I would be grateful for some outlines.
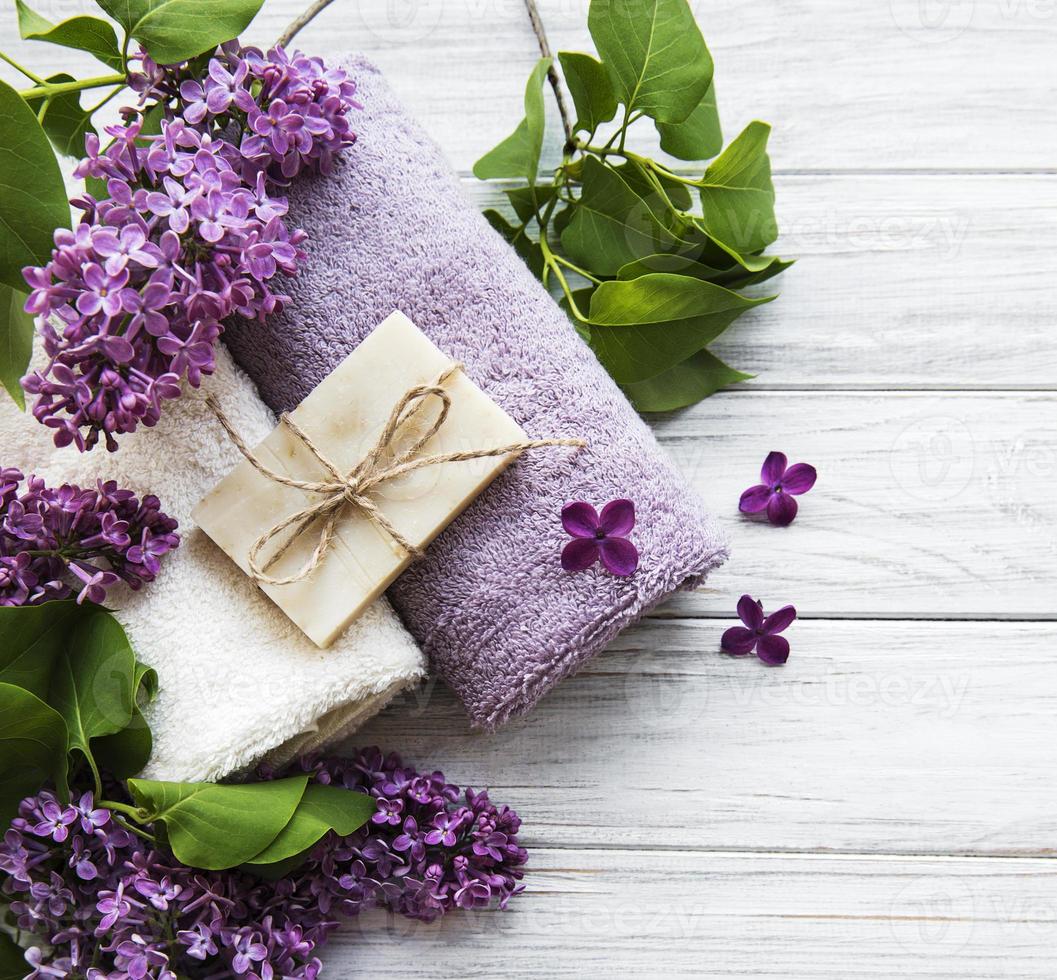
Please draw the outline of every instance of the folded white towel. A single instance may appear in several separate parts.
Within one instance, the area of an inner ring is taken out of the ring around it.
[[[202,391],[188,390],[182,398],[167,404],[158,426],[121,437],[119,452],[110,455],[102,447],[82,455],[74,448],[54,449],[49,432],[0,391],[0,464],[37,474],[53,485],[68,482],[91,488],[97,479],[111,479],[139,494],[155,493],[165,512],[180,521],[181,547],[164,559],[158,579],[135,594],[123,587],[112,589],[107,600],[127,632],[137,656],[159,672],[161,693],[147,715],[154,734],[154,753],[145,776],[174,780],[215,780],[265,757],[276,764],[345,735],[382,708],[396,692],[418,681],[425,670],[422,655],[385,600],[376,601],[329,650],[319,650],[253,584],[250,579],[191,522],[190,512],[199,499],[241,459],[205,404]],[[275,426],[275,418],[258,398],[254,387],[221,346],[216,374],[204,383],[252,446]]]

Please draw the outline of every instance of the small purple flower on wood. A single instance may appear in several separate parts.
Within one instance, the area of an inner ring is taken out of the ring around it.
[[[755,651],[760,660],[769,665],[782,665],[788,660],[790,649],[789,641],[778,634],[784,631],[796,618],[796,609],[791,605],[785,606],[768,616],[764,616],[762,603],[746,594],[742,596],[737,605],[738,614],[744,626],[730,628],[724,632],[721,642],[723,651],[735,656],[745,656]]]
[[[765,511],[771,524],[778,526],[788,526],[797,515],[798,505],[794,496],[806,493],[814,486],[817,476],[816,468],[806,463],[799,463],[787,467],[787,458],[784,453],[772,451],[767,455],[761,470],[761,483],[746,490],[740,498],[739,510],[749,515]]]
[[[573,538],[562,551],[561,563],[566,572],[584,571],[599,560],[610,573],[617,576],[630,576],[638,567],[639,556],[637,548],[627,537],[635,525],[635,509],[631,500],[621,498],[608,502],[599,514],[591,504],[581,501],[570,502],[562,510],[562,525]]]

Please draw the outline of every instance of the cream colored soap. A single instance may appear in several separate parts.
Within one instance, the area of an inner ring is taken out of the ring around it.
[[[394,311],[289,415],[342,472],[349,473],[374,445],[392,409],[410,387],[432,381],[452,363],[404,314]],[[345,506],[326,560],[307,579],[284,585],[260,585],[264,592],[320,647],[327,647],[408,566],[411,557],[357,507]],[[376,486],[371,497],[407,541],[425,548],[517,455],[436,464]],[[319,500],[319,496],[275,483],[244,460],[197,505],[192,518],[245,572],[253,542],[282,519]],[[446,423],[422,449],[423,455],[497,447],[526,439],[521,427],[460,371],[444,385],[452,403]],[[272,469],[299,480],[326,479],[318,461],[287,427],[280,424],[254,451]],[[295,573],[311,555],[319,540],[321,522],[314,524],[267,571],[278,578]],[[412,422],[397,435],[397,448],[408,443],[438,415],[440,400],[430,397]]]

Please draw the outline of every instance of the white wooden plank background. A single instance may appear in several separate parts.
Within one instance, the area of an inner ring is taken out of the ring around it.
[[[846,980],[850,977],[992,980],[1015,977],[1053,980],[1052,942],[1057,928],[1057,867],[1053,861],[974,858],[896,858],[740,853],[539,849],[534,887],[516,914],[485,913],[426,926],[372,914],[335,940],[344,955],[336,975],[345,978],[392,975],[416,977],[592,978],[624,975],[652,977],[767,978],[774,980]]]
[[[656,424],[660,438],[732,536],[735,557],[700,593],[675,600],[546,699],[534,714],[492,737],[470,732],[451,694],[434,684],[406,695],[360,735],[492,793],[522,811],[533,858],[528,892],[506,912],[456,916],[429,928],[373,914],[341,934],[328,954],[326,976],[539,977],[615,975],[801,978],[1048,978],[1057,976],[1057,737],[1057,342],[1057,116],[1057,5],[1051,0],[757,0],[692,0],[717,62],[717,87],[728,136],[756,116],[771,121],[783,251],[800,262],[778,282],[783,297],[740,322],[715,349],[758,380]],[[356,48],[372,56],[461,173],[513,126],[536,48],[519,0],[339,0],[299,40],[325,55]],[[742,591],[800,608],[790,663],[778,671],[718,654],[718,640]],[[735,501],[772,447],[818,465],[821,479],[789,530],[740,519]],[[555,48],[587,48],[586,0],[540,0]],[[303,7],[302,0],[269,0],[249,36],[265,44]],[[35,6],[54,20],[93,8],[89,0],[45,0]],[[476,206],[497,204],[501,189],[464,181]],[[20,46],[31,68],[53,67],[47,47]],[[3,9],[0,36],[13,36],[13,14]],[[62,68],[88,68],[72,53]]]

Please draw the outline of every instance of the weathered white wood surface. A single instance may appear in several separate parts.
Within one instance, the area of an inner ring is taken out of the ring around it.
[[[656,424],[659,436],[733,538],[734,558],[700,593],[675,600],[546,699],[535,713],[492,737],[470,732],[450,693],[435,687],[407,695],[360,734],[465,783],[492,785],[495,798],[521,809],[533,858],[528,891],[504,914],[457,915],[432,928],[372,915],[339,936],[326,958],[326,977],[606,977],[616,975],[799,978],[1047,978],[1057,976],[1057,788],[1057,601],[1057,116],[1057,4],[1053,0],[693,1],[717,63],[717,88],[728,137],[753,117],[771,121],[783,252],[801,260],[781,281],[782,299],[741,320],[715,350],[758,380]],[[460,172],[514,127],[535,48],[520,0],[338,0],[298,42],[324,54],[360,49],[372,57]],[[781,530],[739,519],[735,503],[772,447],[819,466],[820,480],[793,527]],[[789,666],[774,670],[716,653],[741,592],[800,608]],[[585,0],[539,0],[554,48],[588,48]],[[249,37],[267,44],[305,4],[304,0],[268,0]],[[94,9],[89,0],[37,0],[36,9],[53,20]],[[47,45],[18,47],[30,68],[56,70]],[[496,204],[500,189],[465,181],[477,206]],[[93,71],[90,60],[64,51],[62,70]],[[12,9],[0,9],[3,46],[15,35]]]
[[[743,591],[777,604],[793,601],[807,615],[998,618],[1056,616],[1057,502],[1057,396],[1049,393],[984,393],[755,391],[750,389],[716,395],[693,410],[656,421],[657,434],[710,509],[720,517],[732,539],[735,555],[696,595],[675,599],[675,611],[727,615]],[[740,491],[759,480],[759,466],[769,449],[782,449],[791,461],[810,461],[820,470],[819,485],[800,501],[800,513],[791,528],[781,529],[737,513]]]
[[[342,952],[340,980],[386,976],[512,978],[691,977],[788,980],[928,978],[932,980],[1053,980],[1053,941],[1057,931],[1057,864],[1029,859],[892,858],[651,850],[539,850],[532,892],[522,897],[517,911],[453,917],[431,927],[371,914],[335,940]]]
[[[794,655],[780,671],[718,653],[720,637],[732,620],[652,620],[621,635],[611,649],[546,697],[534,713],[490,737],[471,731],[454,697],[439,683],[404,695],[396,707],[369,723],[356,740],[393,748],[412,759],[434,759],[459,784],[487,783],[495,800],[517,800],[529,846],[933,853],[1048,856],[1057,852],[1057,782],[1053,778],[1054,746],[1042,735],[1057,714],[1057,624],[800,620],[788,632]]]
[[[780,170],[1054,170],[1057,118],[1052,111],[1057,37],[1057,7],[1052,0],[879,0],[867,3],[827,0],[748,2],[741,0],[691,0],[716,62],[720,111],[729,137],[755,117],[774,123],[774,161]],[[520,0],[339,0],[297,39],[300,47],[327,54],[356,50],[371,56],[459,169],[464,169],[512,129],[519,115],[524,85],[538,52]],[[588,0],[539,0],[554,50],[592,50],[586,23]],[[307,4],[306,0],[269,0],[246,35],[253,43],[270,44]],[[30,5],[52,20],[97,10],[91,0],[38,0]],[[21,48],[29,68],[55,71],[56,61],[47,45],[26,45]],[[96,63],[73,52],[61,53],[61,70],[95,72]],[[0,38],[17,37],[13,4],[4,4],[0,17]],[[5,65],[0,65],[0,78],[18,77]]]
[[[729,136],[756,117],[775,123],[774,154],[781,169],[1054,169],[1057,126],[1052,107],[1057,39],[1057,6],[1050,0],[794,0],[749,3],[744,0],[690,0],[715,59],[721,116]],[[524,85],[538,52],[520,0],[339,0],[333,11],[305,30],[300,43],[325,51],[364,50],[385,70],[404,99],[444,147],[453,163],[462,170],[511,130],[519,115]],[[588,0],[541,0],[540,5],[554,50],[593,50],[586,26]],[[287,20],[303,7],[302,0],[271,0],[252,35],[263,43],[277,36]],[[551,127],[553,149],[557,144],[557,125]]]

